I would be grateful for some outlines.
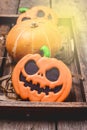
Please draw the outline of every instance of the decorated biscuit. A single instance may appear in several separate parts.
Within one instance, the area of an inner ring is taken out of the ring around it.
[[[37,101],[56,102],[60,102],[65,100],[69,94],[71,89],[72,83],[72,78],[71,73],[67,66],[61,61],[58,60],[54,58],[41,57],[39,54],[28,54],[19,61],[15,67],[13,71],[12,78],[13,87],[14,87],[16,93],[23,99],[27,99],[31,101]]]

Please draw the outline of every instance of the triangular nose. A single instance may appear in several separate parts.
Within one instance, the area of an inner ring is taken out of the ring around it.
[[[43,77],[43,73],[38,72],[38,76],[39,74],[42,78]]]

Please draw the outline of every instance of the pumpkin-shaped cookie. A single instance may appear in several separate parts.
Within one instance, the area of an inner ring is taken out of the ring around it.
[[[18,19],[17,20],[17,24],[25,20],[38,19],[42,21],[44,19],[45,19],[57,24],[58,22],[58,17],[56,12],[52,9],[48,7],[44,6],[35,6],[33,7],[25,12],[25,13],[19,15]]]
[[[72,78],[71,73],[67,66],[61,61],[58,60],[54,58],[41,57],[39,54],[28,54],[19,61],[15,67],[13,71],[12,78],[13,87],[14,87],[16,93],[23,99],[27,99],[31,101],[40,101],[59,102],[63,101],[66,99],[70,92],[72,84]]]
[[[50,52],[52,57],[54,57],[58,51],[61,47],[61,37],[58,31],[58,29],[56,25],[47,20],[42,21],[36,20],[28,20],[26,21],[19,23],[21,24],[16,24],[10,31],[8,34],[6,41],[6,46],[7,50],[11,56],[12,56],[14,60],[18,60],[27,54],[31,53],[31,54],[35,53],[39,53],[42,47],[45,46],[49,49]]]

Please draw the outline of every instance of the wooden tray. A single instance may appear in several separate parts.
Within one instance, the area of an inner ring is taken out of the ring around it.
[[[31,118],[42,118],[46,117],[47,118],[51,117],[58,118],[78,118],[79,120],[80,116],[82,118],[86,118],[87,112],[87,103],[86,96],[87,98],[86,89],[87,85],[86,83],[87,81],[77,77],[80,77],[80,75],[84,78],[82,67],[81,68],[82,63],[80,63],[81,59],[79,53],[77,36],[76,35],[76,31],[73,25],[73,19],[71,18],[60,18],[59,21],[59,25],[68,27],[70,30],[70,35],[72,40],[73,38],[74,46],[74,58],[72,62],[68,66],[73,73],[77,75],[78,76],[73,77],[73,83],[72,88],[70,94],[66,100],[65,102],[58,102],[60,103],[54,102],[47,102],[49,103],[43,102],[37,102],[23,101],[10,99],[7,97],[5,95],[1,88],[0,89],[0,115],[3,116],[9,116],[9,117],[13,115],[15,116],[15,115],[20,117],[21,116],[25,116]],[[9,15],[11,16],[6,15],[2,15],[1,17],[0,15],[0,36],[6,36],[11,27],[16,23],[16,18],[17,20],[18,15]],[[0,44],[0,50],[0,78],[1,78],[9,73],[10,69],[9,68],[9,64],[5,57],[8,57],[8,53],[6,51],[5,46],[5,42]],[[3,83],[0,81],[0,85],[1,87],[4,83],[6,86],[6,82],[4,80]],[[5,41],[5,38],[4,40]]]

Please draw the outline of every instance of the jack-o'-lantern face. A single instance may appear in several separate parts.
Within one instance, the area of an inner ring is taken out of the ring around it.
[[[44,6],[36,6],[32,7],[32,8],[28,10],[24,13],[19,16],[17,20],[17,24],[21,22],[26,20],[37,19],[41,20],[41,21],[45,19],[57,24],[58,22],[58,17],[55,11],[48,7]]]
[[[38,54],[34,54],[34,55],[29,54],[27,55],[19,61],[14,69],[13,73],[12,78],[13,85],[16,92],[22,99],[28,99],[31,101],[64,101],[66,97],[67,97],[69,93],[71,88],[72,80],[71,74],[69,70],[63,62],[56,60],[58,59],[52,58],[42,57]]]

